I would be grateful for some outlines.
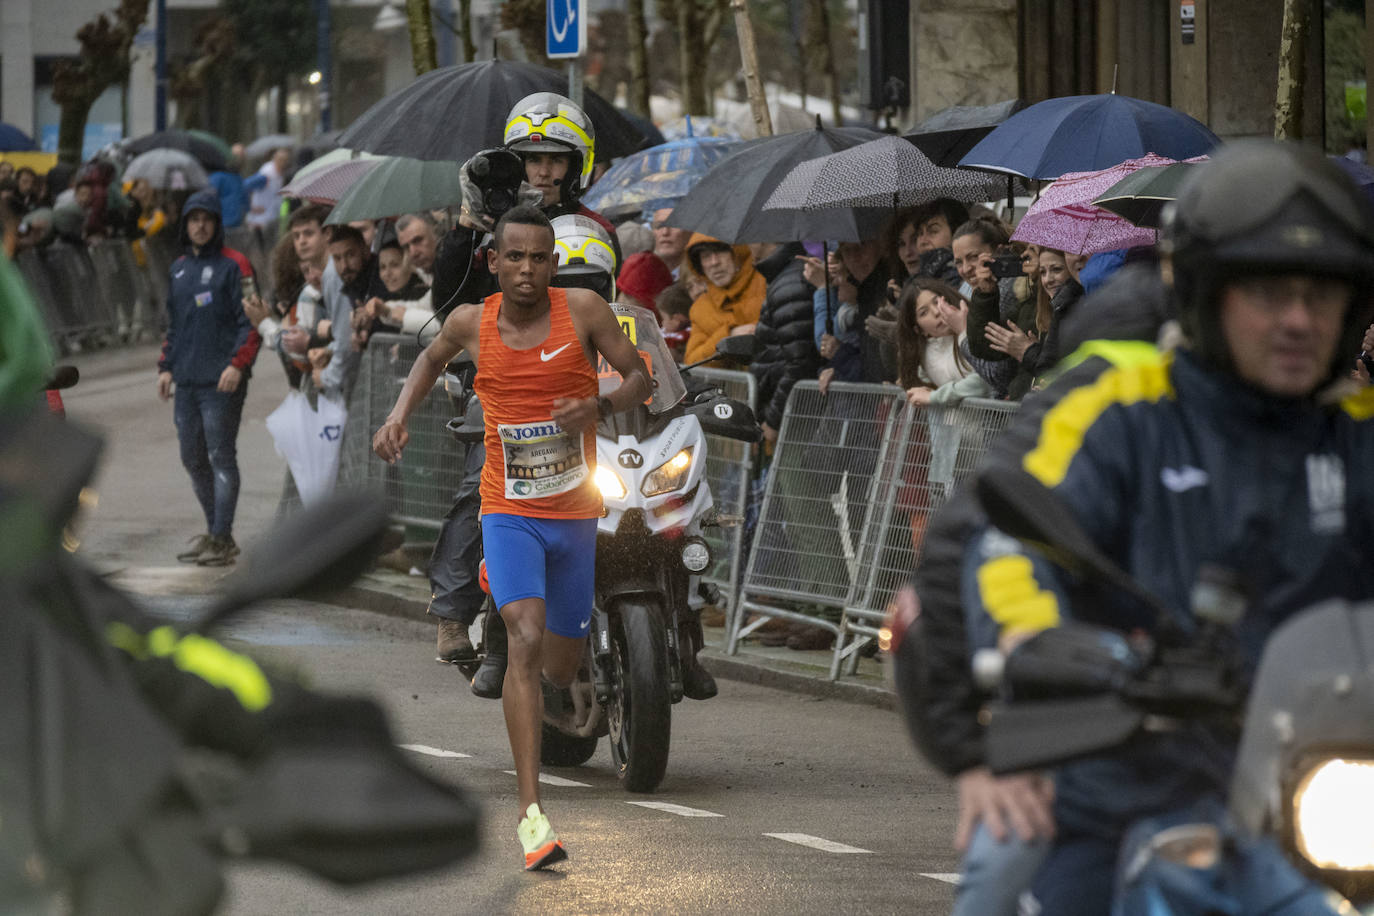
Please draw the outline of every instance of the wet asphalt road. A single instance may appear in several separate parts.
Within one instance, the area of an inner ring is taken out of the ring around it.
[[[292,668],[321,689],[372,695],[388,708],[400,744],[412,745],[416,764],[471,791],[484,804],[483,846],[477,857],[445,871],[401,879],[361,891],[340,889],[290,868],[268,864],[231,867],[224,912],[235,914],[324,913],[947,913],[958,859],[950,848],[956,802],[951,784],[917,759],[894,712],[723,681],[720,696],[703,704],[687,700],[673,708],[672,752],[666,780],[653,795],[630,795],[618,785],[604,741],[585,767],[546,770],[545,805],[570,854],[570,861],[533,876],[520,871],[515,786],[499,703],[474,698],[456,669],[433,662],[433,626],[304,601],[277,601],[234,622],[223,635],[269,663]],[[84,382],[66,397],[70,415],[106,433],[109,443],[99,481],[100,505],[82,524],[82,555],[164,611],[181,614],[214,586],[214,572],[179,568],[170,556],[202,525],[188,482],[179,464],[170,407],[155,400],[152,347],[130,354],[103,354],[79,360]],[[239,448],[243,477],[236,537],[248,544],[270,524],[283,472],[261,422],[285,393],[276,367],[262,360],[247,401]],[[678,806],[667,810],[641,806],[640,802]]]

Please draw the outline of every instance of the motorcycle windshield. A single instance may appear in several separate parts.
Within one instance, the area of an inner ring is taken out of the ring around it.
[[[653,393],[644,403],[651,413],[660,414],[676,405],[685,397],[686,389],[667,344],[663,339],[655,314],[643,308],[621,303],[613,303],[611,307],[622,329],[633,343],[650,372],[653,384]],[[598,361],[599,393],[604,395],[618,387],[623,379],[602,355]]]

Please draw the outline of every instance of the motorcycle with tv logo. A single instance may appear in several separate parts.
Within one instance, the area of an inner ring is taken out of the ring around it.
[[[653,313],[637,307],[614,303],[616,317],[651,371],[654,391],[646,402],[598,422],[596,482],[605,507],[598,523],[595,600],[585,661],[572,688],[557,691],[546,684],[541,762],[554,766],[577,766],[591,758],[602,735],[609,738],[612,761],[627,790],[653,792],[665,775],[670,748],[671,707],[684,697],[684,673],[692,667],[701,644],[701,624],[687,602],[694,577],[712,565],[711,548],[701,534],[704,526],[741,524],[741,519],[722,516],[715,508],[706,475],[707,433],[755,443],[762,435],[749,405],[727,398],[716,388],[695,386],[690,398],[681,370],[675,365]],[[479,404],[475,397],[449,428],[460,442],[477,442],[484,433]],[[747,357],[754,343],[752,337],[727,338],[711,360]],[[598,370],[602,394],[620,385],[620,376],[603,360]],[[487,614],[496,613],[488,596]]]

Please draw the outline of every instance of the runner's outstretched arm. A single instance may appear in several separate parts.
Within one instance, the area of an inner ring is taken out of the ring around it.
[[[376,454],[389,463],[394,463],[400,456],[408,441],[406,426],[409,417],[431,391],[450,360],[466,349],[475,363],[477,358],[479,325],[482,309],[481,304],[468,304],[455,309],[444,322],[441,332],[418,356],[406,380],[396,403],[385,422],[374,435],[373,448]]]

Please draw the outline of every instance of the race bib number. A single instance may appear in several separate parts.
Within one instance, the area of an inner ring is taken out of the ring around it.
[[[583,436],[567,433],[555,422],[549,420],[522,424],[498,424],[497,431],[502,444],[504,491],[506,498],[514,500],[543,498],[574,490],[589,477],[583,447]]]

